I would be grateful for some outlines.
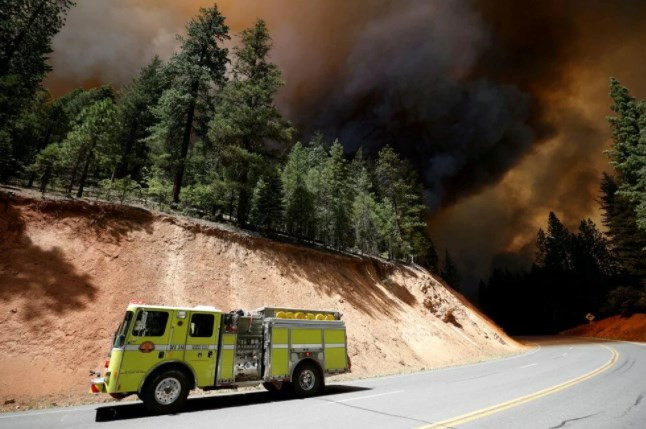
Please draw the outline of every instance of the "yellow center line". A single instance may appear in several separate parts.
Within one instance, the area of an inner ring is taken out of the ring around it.
[[[503,411],[555,393],[573,386],[588,380],[602,373],[612,367],[618,360],[619,354],[616,350],[605,345],[599,345],[610,351],[612,355],[610,359],[601,366],[589,372],[578,377],[539,391],[498,404],[439,422],[428,425],[422,426],[416,429],[428,429],[451,428]]]

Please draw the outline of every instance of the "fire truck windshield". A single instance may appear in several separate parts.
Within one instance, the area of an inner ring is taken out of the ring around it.
[[[113,341],[113,348],[119,348],[124,345],[126,336],[133,314],[131,311],[127,311],[122,322],[119,327],[115,333]]]

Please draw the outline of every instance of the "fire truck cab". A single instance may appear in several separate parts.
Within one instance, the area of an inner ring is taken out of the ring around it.
[[[91,393],[108,393],[118,399],[136,393],[151,413],[174,412],[183,406],[191,389],[198,388],[209,390],[261,384],[272,392],[290,390],[298,396],[314,395],[324,388],[324,376],[350,372],[345,325],[339,312],[329,311],[266,307],[251,311],[239,310],[225,313],[213,307],[201,306],[191,308],[133,304],[128,306],[124,317],[114,336],[111,352],[103,372],[92,371]]]

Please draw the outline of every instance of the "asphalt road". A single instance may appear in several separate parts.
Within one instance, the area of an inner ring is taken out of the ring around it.
[[[518,356],[477,364],[427,372],[328,385],[326,394],[310,399],[275,399],[265,392],[256,392],[190,399],[187,409],[180,414],[154,417],[147,416],[140,403],[62,408],[0,415],[0,428],[99,428],[128,427],[161,429],[170,428],[266,427],[283,429],[294,428],[447,428],[451,427],[472,428],[646,428],[646,343],[606,342],[557,338],[536,340],[540,347]]]

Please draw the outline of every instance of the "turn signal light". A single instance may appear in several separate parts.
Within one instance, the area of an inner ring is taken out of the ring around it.
[[[104,368],[108,368],[109,366],[110,361],[108,360],[106,360],[104,366]]]

